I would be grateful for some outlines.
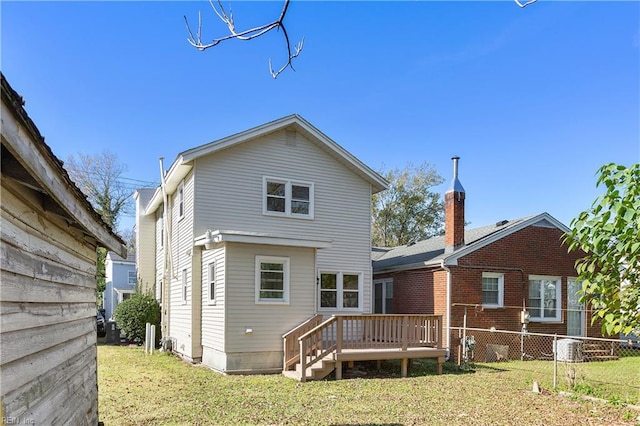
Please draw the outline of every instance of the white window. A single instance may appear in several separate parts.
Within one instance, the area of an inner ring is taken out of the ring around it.
[[[482,277],[482,303],[483,307],[494,308],[504,306],[504,275],[500,273],[483,272]]]
[[[184,213],[184,184],[180,184],[179,188],[178,189],[177,199],[178,209],[178,216],[179,218],[183,217]]]
[[[164,243],[164,214],[161,210],[159,217],[159,247],[163,249]]]
[[[181,294],[181,298],[182,304],[186,304],[187,303],[188,283],[187,279],[188,277],[187,273],[187,269],[183,269],[182,271],[181,280],[182,289]]]
[[[556,322],[561,321],[561,278],[549,276],[529,276],[529,304],[530,320],[538,322]]]
[[[215,291],[216,283],[216,276],[215,263],[213,262],[208,264],[208,269],[207,267],[208,273],[207,282],[208,300],[207,298],[209,304],[215,304],[215,297],[216,289]]]
[[[128,271],[128,284],[133,284],[134,286],[137,282],[137,278],[136,271]]]
[[[270,215],[280,215],[313,219],[313,199],[314,187],[313,183],[296,182],[284,179],[272,178],[263,178],[263,192],[264,196],[263,203],[263,213]]]
[[[362,273],[334,272],[320,272],[320,294],[319,298],[320,302],[320,309],[331,310],[331,309],[350,310],[360,310],[362,305]]]
[[[255,299],[256,303],[264,303],[289,304],[289,258],[283,257],[261,256],[256,256],[255,275]]]

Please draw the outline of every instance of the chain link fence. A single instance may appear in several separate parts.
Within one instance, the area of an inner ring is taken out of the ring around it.
[[[451,359],[459,364],[462,368],[475,370],[482,369],[519,370],[529,376],[532,386],[536,383],[542,388],[581,393],[619,403],[640,405],[640,343],[636,340],[594,338],[523,332],[461,327],[451,329]]]

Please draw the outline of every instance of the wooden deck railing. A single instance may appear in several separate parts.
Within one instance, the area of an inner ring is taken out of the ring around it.
[[[324,358],[328,354],[334,351],[338,354],[344,350],[363,349],[393,349],[406,350],[412,347],[425,347],[442,348],[442,317],[437,315],[370,315],[335,315],[323,322],[311,327],[313,323],[317,321],[317,316],[285,335],[285,351],[284,370],[290,369],[299,362],[303,372],[310,366]],[[299,351],[294,350],[292,340],[298,335]]]
[[[299,337],[314,328],[322,322],[322,315],[315,315],[304,322],[295,328],[283,335],[284,347],[284,357],[283,370],[291,370],[300,359],[299,344]]]

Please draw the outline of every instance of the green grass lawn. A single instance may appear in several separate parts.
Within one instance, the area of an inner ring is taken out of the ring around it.
[[[585,425],[638,424],[640,412],[630,408],[602,402],[563,397],[547,390],[538,395],[531,392],[531,375],[522,371],[481,369],[473,373],[460,374],[455,370],[447,368],[442,376],[434,375],[435,365],[424,361],[415,364],[409,378],[399,378],[399,366],[387,363],[387,369],[364,378],[300,383],[279,375],[225,376],[200,366],[192,366],[169,354],[145,355],[141,348],[100,345],[98,350],[99,416],[106,426],[130,424],[160,424],[191,425],[224,424],[397,425],[506,424],[547,425]]]

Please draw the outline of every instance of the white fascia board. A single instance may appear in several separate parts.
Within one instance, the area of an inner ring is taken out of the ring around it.
[[[332,247],[332,241],[320,239],[304,239],[286,236],[238,231],[225,231],[217,230],[215,231],[210,231],[194,239],[194,245],[199,246],[203,246],[207,249],[224,242],[231,242],[253,244],[274,245],[294,247],[316,248],[320,249]]]
[[[186,163],[181,155],[176,160],[170,168],[165,177],[165,192],[168,194],[172,194],[193,167],[193,162]],[[145,210],[145,215],[153,214],[162,203],[163,199],[162,188],[158,187],[152,198],[149,202]]]
[[[457,260],[477,250],[495,242],[509,235],[519,231],[527,227],[534,225],[539,222],[546,220],[563,232],[568,232],[569,228],[553,217],[549,213],[544,212],[518,224],[496,232],[485,239],[462,249],[444,258],[444,265],[457,265]]]

